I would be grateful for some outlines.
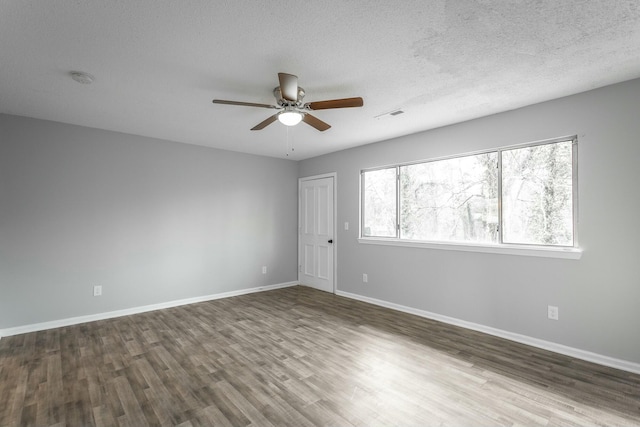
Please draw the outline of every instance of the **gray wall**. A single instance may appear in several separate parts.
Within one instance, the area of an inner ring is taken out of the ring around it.
[[[0,329],[262,286],[297,280],[297,162],[261,157],[15,116],[0,115]],[[94,284],[103,285],[103,297],[92,297]],[[268,265],[268,274],[262,275],[261,266]]]
[[[636,363],[640,362],[640,194],[640,79],[581,94],[435,130],[331,154],[300,162],[300,177],[337,171],[337,286],[340,290],[403,305]],[[581,260],[571,260],[413,248],[365,245],[357,243],[359,214],[358,186],[360,169],[383,165],[439,157],[574,134],[579,136],[579,240],[584,252]],[[559,305],[560,321],[551,321],[546,318],[547,305]],[[362,273],[368,273],[369,284],[362,284]],[[345,221],[350,223],[349,232],[342,229]],[[386,120],[403,120],[401,116]]]

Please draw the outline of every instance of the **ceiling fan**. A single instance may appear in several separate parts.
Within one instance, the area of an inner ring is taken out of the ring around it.
[[[363,99],[359,97],[347,98],[303,103],[305,93],[304,89],[298,85],[298,77],[287,73],[278,73],[278,76],[280,85],[273,90],[274,97],[276,98],[276,105],[253,103],[214,99],[212,103],[274,109],[279,111],[255,126],[250,130],[260,130],[277,120],[288,126],[293,126],[302,121],[320,131],[324,131],[330,128],[330,125],[310,114],[309,111],[363,106]]]

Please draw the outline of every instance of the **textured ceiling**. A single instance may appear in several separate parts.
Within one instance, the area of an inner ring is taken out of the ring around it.
[[[640,8],[638,0],[585,1],[411,0],[396,1],[198,0],[0,0],[0,112],[263,155],[301,159],[479,117],[627,80],[640,77]],[[272,104],[278,71],[298,75],[308,101],[361,96],[365,104],[363,108],[317,111],[315,115],[333,126],[321,133],[303,123],[290,129],[277,122],[258,132],[248,130],[274,112],[264,109],[211,104],[213,98]],[[74,69],[94,74],[95,82],[89,86],[75,83],[68,74]],[[400,108],[405,112],[395,116],[383,115]]]

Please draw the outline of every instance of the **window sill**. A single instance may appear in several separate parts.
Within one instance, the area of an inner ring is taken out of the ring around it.
[[[394,246],[431,249],[489,253],[511,255],[569,259],[580,259],[582,255],[582,249],[578,248],[562,247],[546,247],[519,245],[496,245],[484,244],[428,242],[394,239],[365,237],[357,239],[359,243],[364,244]]]

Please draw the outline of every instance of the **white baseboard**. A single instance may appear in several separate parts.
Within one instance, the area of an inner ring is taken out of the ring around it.
[[[466,321],[369,297],[342,291],[336,290],[336,295],[380,306],[480,332],[576,358],[630,372],[640,374],[640,364],[615,358],[547,341]],[[299,285],[297,281],[283,283],[184,299],[120,310],[27,325],[4,329],[0,329],[0,338],[4,337],[56,328],[141,313],[195,303],[272,290]]]
[[[78,324],[95,321],[130,315],[179,306],[201,302],[266,291],[298,285],[298,281],[283,283],[215,294],[166,302],[95,314],[75,317],[27,325],[4,329],[0,329],[0,338],[15,335],[39,331]]]
[[[561,354],[575,358],[618,369],[633,373],[640,374],[640,364],[603,355],[543,340],[486,326],[430,312],[360,295],[342,291],[335,291],[337,295],[384,307],[430,319],[476,331],[484,333]]]

